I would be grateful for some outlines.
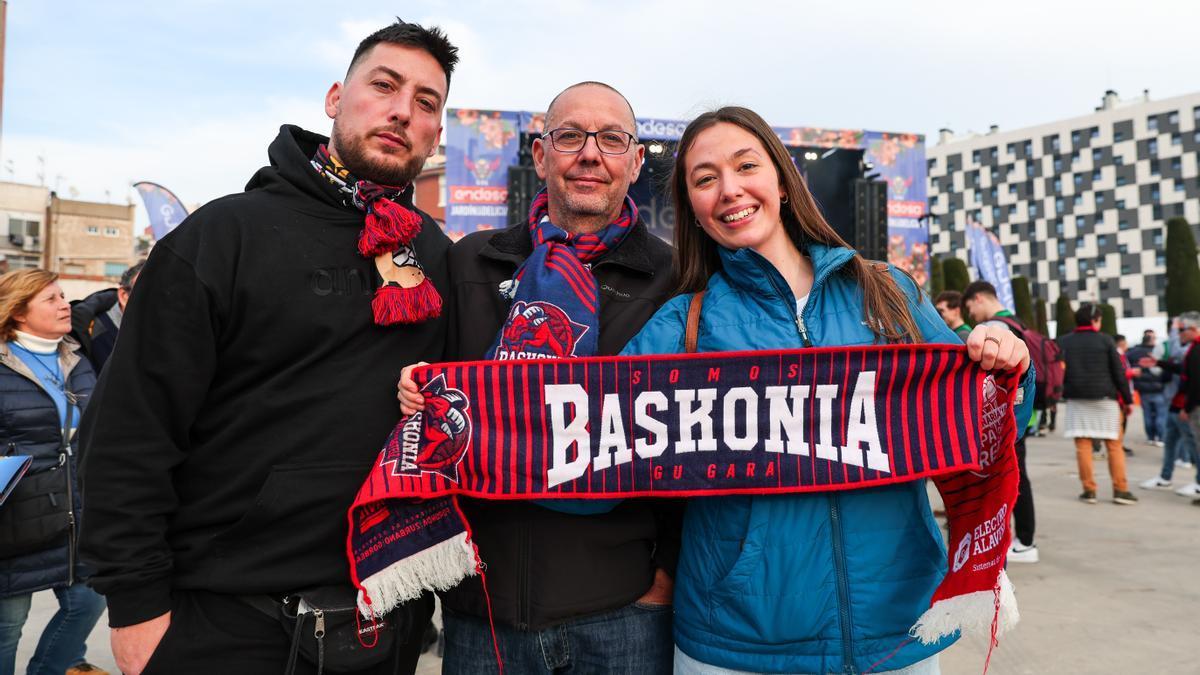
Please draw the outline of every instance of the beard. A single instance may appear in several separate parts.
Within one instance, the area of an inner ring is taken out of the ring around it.
[[[337,159],[357,177],[386,186],[401,187],[410,183],[419,173],[424,166],[425,156],[414,152],[413,148],[397,148],[397,153],[378,152],[373,158],[367,146],[368,135],[354,137],[341,133],[335,124],[331,134],[333,146],[337,149]],[[404,137],[410,144],[412,140],[409,135],[397,130],[387,129],[390,133]]]

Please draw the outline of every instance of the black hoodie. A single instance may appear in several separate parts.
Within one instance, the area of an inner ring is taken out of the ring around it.
[[[446,322],[440,318],[415,326],[379,327],[373,321],[374,261],[357,255],[356,244],[364,214],[342,203],[337,191],[308,163],[324,137],[285,125],[269,149],[270,166],[258,170],[243,192],[206,204],[154,247],[122,320],[121,337],[82,423],[85,492],[89,505],[80,551],[98,571],[91,584],[107,597],[113,627],[142,622],[169,611],[171,589],[195,589],[232,594],[284,593],[312,586],[347,582],[346,511],[399,414],[395,388],[402,366],[421,360],[436,361],[442,356]],[[447,238],[429,217],[414,246],[431,281],[445,297]]]

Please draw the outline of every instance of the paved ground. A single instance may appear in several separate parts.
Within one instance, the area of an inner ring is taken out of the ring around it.
[[[1036,501],[1041,562],[1033,565],[1010,565],[1009,572],[1017,590],[1022,620],[1017,629],[1003,638],[991,657],[990,675],[1016,675],[1050,673],[1099,674],[1200,673],[1200,652],[1197,648],[1200,617],[1200,508],[1169,491],[1132,490],[1142,499],[1138,506],[1117,506],[1105,500],[1111,496],[1106,465],[1098,462],[1097,475],[1102,501],[1095,506],[1076,502],[1079,487],[1072,443],[1058,437],[1029,439],[1028,464]],[[965,638],[942,654],[942,671],[948,675],[982,673],[987,647],[987,638]],[[1135,412],[1127,444],[1138,453],[1127,462],[1131,485],[1158,473],[1162,450],[1143,444],[1140,418]],[[38,593],[18,654],[18,673],[31,654],[36,637],[56,607],[51,592]],[[96,664],[113,669],[104,618],[89,640],[89,658]],[[418,671],[423,675],[433,675],[441,670],[437,658],[426,654]],[[1176,473],[1176,486],[1189,481],[1195,476]]]

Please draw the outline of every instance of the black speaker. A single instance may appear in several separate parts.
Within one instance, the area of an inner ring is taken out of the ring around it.
[[[887,182],[857,178],[854,182],[854,237],[849,243],[857,249],[868,260],[887,261]]]
[[[508,189],[507,196],[508,221],[509,225],[526,222],[530,206],[534,197],[544,186],[535,169],[532,165],[516,165],[508,167],[507,185]]]

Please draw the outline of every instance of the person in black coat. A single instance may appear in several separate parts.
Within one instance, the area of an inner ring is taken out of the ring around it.
[[[141,261],[122,272],[118,288],[98,291],[71,305],[72,330],[70,336],[80,344],[82,352],[88,359],[98,377],[114,347],[126,306],[135,283],[145,263]]]
[[[83,583],[89,572],[76,555],[77,532],[84,512],[77,470],[78,444],[72,434],[96,382],[91,366],[77,351],[78,345],[65,338],[70,329],[70,308],[54,273],[35,269],[11,272],[0,278],[0,453],[32,456],[32,467],[0,509],[0,674],[14,674],[16,650],[34,592],[52,588],[61,607],[44,630],[25,672],[30,675],[84,672],[86,639],[106,606],[102,597]]]

